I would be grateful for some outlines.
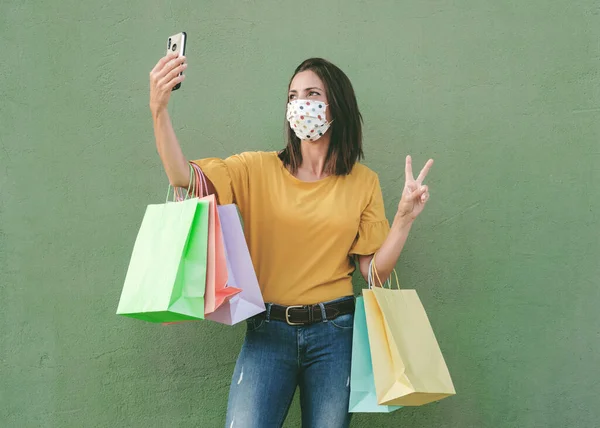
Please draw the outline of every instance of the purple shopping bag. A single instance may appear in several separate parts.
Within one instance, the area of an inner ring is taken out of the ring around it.
[[[235,287],[243,290],[212,313],[205,316],[206,319],[229,325],[233,325],[241,321],[245,320],[266,310],[256,275],[245,239],[236,205],[231,204],[218,206],[218,211],[220,219],[227,264],[228,276],[227,287]]]

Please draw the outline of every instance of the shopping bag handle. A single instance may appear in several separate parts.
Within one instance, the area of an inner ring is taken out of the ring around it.
[[[200,186],[195,186],[192,190],[193,194],[197,197],[201,197],[208,196],[208,188],[205,176],[202,170],[197,164],[190,162],[196,180],[195,184]]]
[[[166,202],[168,202],[171,193],[171,189],[173,189],[173,199],[176,203],[185,200],[191,197],[202,198],[200,197],[208,196],[208,185],[204,174],[200,167],[192,162],[188,163],[190,171],[189,175],[190,177],[187,192],[183,195],[184,189],[179,187],[173,187],[170,183],[167,191]]]
[[[376,268],[375,259],[375,254],[374,254],[371,261],[369,265],[368,277],[367,282],[368,280],[368,288],[371,289],[373,288],[373,273],[380,284],[381,284],[382,288],[386,288],[385,284],[389,284],[388,285],[389,290],[394,288],[392,286],[391,275],[384,285],[381,280],[379,276]],[[396,269],[393,269],[393,273],[396,281],[397,289],[400,289],[399,279],[397,274]]]
[[[194,168],[189,164],[190,172],[190,178],[187,190],[187,192],[184,196],[182,188],[171,186],[173,185],[169,184],[167,192],[166,201],[164,202],[169,202],[169,198],[171,193],[171,189],[173,189],[173,202],[179,202],[188,199],[190,194],[196,186],[196,178],[194,174]]]

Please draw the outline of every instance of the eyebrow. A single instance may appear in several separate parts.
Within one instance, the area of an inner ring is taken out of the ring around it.
[[[315,89],[320,91],[324,91],[320,88],[316,87],[308,87],[310,88],[306,88],[305,91],[313,90]],[[291,90],[288,92],[293,93],[297,93],[297,91],[295,90]]]

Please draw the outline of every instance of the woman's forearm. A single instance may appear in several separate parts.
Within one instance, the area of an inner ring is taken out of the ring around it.
[[[387,281],[395,267],[407,239],[412,226],[413,221],[401,216],[397,214],[395,218],[385,241],[375,255],[375,266],[379,279],[374,274],[373,279],[374,285],[381,286],[380,280],[383,282]]]
[[[170,183],[175,187],[187,187],[189,183],[189,169],[187,160],[184,156],[174,131],[167,109],[163,109],[153,114],[154,131],[157,149]]]

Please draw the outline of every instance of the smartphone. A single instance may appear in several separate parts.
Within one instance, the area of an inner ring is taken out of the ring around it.
[[[185,31],[180,33],[176,34],[169,37],[168,40],[167,53],[177,52],[179,56],[185,55],[186,47],[186,43],[187,35]],[[172,90],[176,90],[181,87],[181,83],[178,83]]]

